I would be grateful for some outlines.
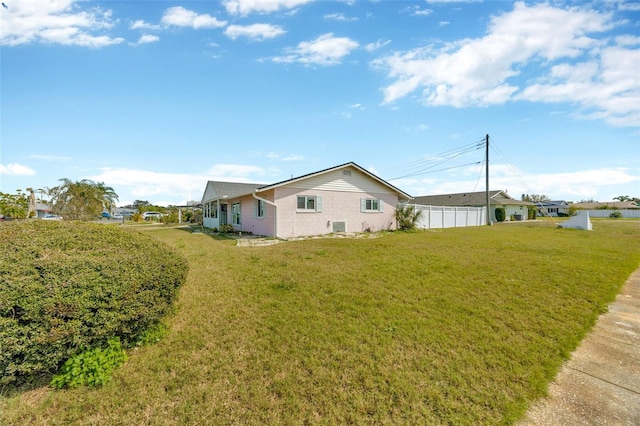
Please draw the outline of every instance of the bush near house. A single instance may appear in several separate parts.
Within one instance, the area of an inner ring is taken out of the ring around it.
[[[496,220],[497,222],[501,222],[505,221],[506,217],[506,213],[505,209],[500,207],[495,209],[495,214]]]
[[[149,327],[154,325],[168,312],[180,285],[185,281],[188,267],[184,258],[163,244],[145,235],[98,224],[61,221],[31,221],[1,224],[0,236],[0,272],[0,384],[18,384],[55,373],[66,360],[89,349],[103,347],[111,338],[119,338],[124,346],[131,346]]]

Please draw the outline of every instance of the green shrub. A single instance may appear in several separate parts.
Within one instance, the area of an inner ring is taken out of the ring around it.
[[[51,387],[58,388],[68,387],[70,388],[82,385],[95,386],[99,386],[104,384],[111,380],[113,371],[122,365],[126,360],[126,354],[121,347],[120,341],[117,337],[108,340],[106,349],[97,348],[88,350],[75,355],[65,362],[61,369],[60,373],[54,376],[50,383]]]
[[[501,222],[505,221],[506,217],[506,213],[504,208],[500,207],[495,209],[495,214],[496,220],[497,222]]]
[[[220,228],[219,232],[222,233],[230,233],[234,232],[233,226],[229,224],[224,224],[220,226]]]
[[[397,229],[405,231],[410,230],[415,230],[419,221],[422,216],[423,210],[417,210],[415,206],[405,205],[398,205],[395,210],[394,215],[395,221],[396,219]]]
[[[132,346],[151,325],[155,324],[168,312],[180,286],[186,280],[187,262],[167,246],[143,234],[105,225],[66,221],[33,221],[0,224],[0,294],[0,384],[17,384],[55,373],[63,362],[80,352],[84,348],[103,347],[112,337],[119,337],[123,345]]]
[[[614,211],[610,213],[609,218],[615,219],[620,218],[622,218],[623,215],[622,214],[620,211]]]

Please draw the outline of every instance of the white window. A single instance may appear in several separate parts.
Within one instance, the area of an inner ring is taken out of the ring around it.
[[[322,197],[318,196],[305,196],[297,196],[297,211],[307,211],[312,212],[310,211],[321,212],[322,210]]]
[[[382,199],[368,198],[361,198],[361,212],[365,213],[374,212],[383,212],[384,203]]]
[[[256,214],[257,218],[263,218],[265,217],[265,213],[266,207],[265,202],[262,200],[256,200]]]
[[[241,206],[240,202],[238,202],[232,204],[232,224],[239,225],[241,224]]]

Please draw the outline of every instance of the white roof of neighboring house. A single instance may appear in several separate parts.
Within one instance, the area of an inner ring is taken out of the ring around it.
[[[542,207],[569,207],[569,205],[566,201],[562,200],[554,200],[556,201],[548,200],[541,200],[543,201],[534,202],[537,206]]]

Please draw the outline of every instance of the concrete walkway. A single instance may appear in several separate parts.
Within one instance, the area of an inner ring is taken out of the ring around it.
[[[519,423],[520,426],[545,425],[563,425],[567,426],[580,425],[623,425],[636,426],[640,425],[640,268],[633,273],[616,299],[609,307],[609,311],[601,316],[594,328],[581,343],[549,387],[549,397],[541,399],[531,407],[525,420]]]

